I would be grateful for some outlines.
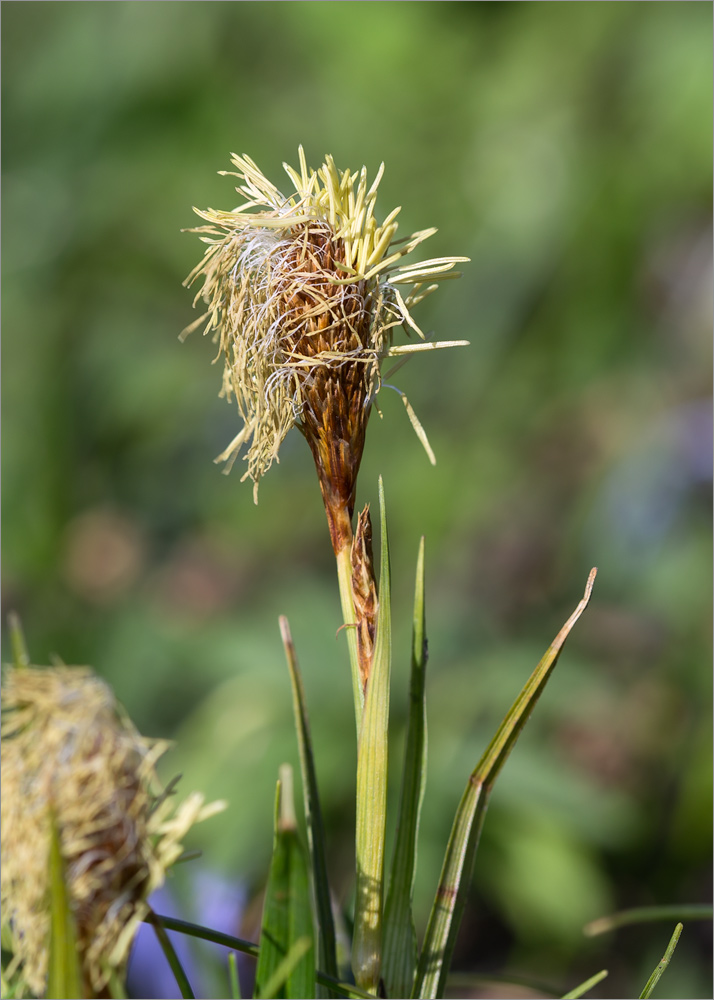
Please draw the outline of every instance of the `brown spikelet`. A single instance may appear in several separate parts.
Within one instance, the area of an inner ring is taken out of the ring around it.
[[[311,224],[296,232],[284,297],[283,325],[283,351],[286,364],[294,364],[303,404],[297,424],[311,448],[327,513],[334,550],[338,553],[351,537],[350,523],[354,507],[356,480],[362,456],[370,407],[370,396],[376,378],[377,360],[369,349],[370,323],[366,306],[364,282],[337,283],[342,277],[335,264],[344,263],[344,241],[334,238],[327,227]],[[322,358],[322,364],[310,364]]]
[[[437,230],[427,229],[397,242],[397,207],[378,225],[374,211],[383,164],[369,189],[366,171],[339,171],[330,155],[316,172],[308,169],[303,148],[299,148],[300,170],[284,165],[295,191],[285,198],[249,157],[232,155],[235,173],[243,182],[237,189],[247,201],[233,211],[195,210],[207,224],[194,229],[208,246],[202,260],[185,281],[203,280],[197,297],[206,303],[206,312],[181,335],[201,326],[218,340],[225,362],[222,396],[235,397],[244,425],[217,460],[227,461],[227,472],[243,446],[256,501],[259,480],[277,458],[280,445],[291,427],[299,426],[309,443],[317,466],[336,552],[352,534],[346,528],[354,506],[354,490],[372,401],[381,388],[380,365],[386,357],[466,343],[462,341],[427,343],[409,310],[437,287],[439,280],[459,276],[452,268],[463,257],[443,257],[403,266],[402,259]],[[400,327],[423,342],[392,347],[393,330]],[[408,416],[432,460],[433,456],[414,412],[403,395]]]

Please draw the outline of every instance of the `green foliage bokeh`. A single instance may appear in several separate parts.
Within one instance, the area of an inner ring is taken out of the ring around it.
[[[472,341],[470,348],[413,359],[397,376],[428,432],[439,462],[430,468],[396,395],[385,388],[369,431],[357,502],[375,501],[377,476],[384,474],[392,540],[396,650],[392,714],[398,738],[405,718],[410,604],[419,535],[426,534],[430,755],[416,903],[423,924],[456,803],[471,768],[527,675],[579,598],[591,564],[600,568],[594,599],[492,798],[457,968],[520,972],[571,984],[607,964],[603,995],[619,996],[645,980],[669,936],[635,930],[585,943],[581,924],[619,906],[707,901],[711,866],[710,521],[712,10],[702,3],[68,3],[3,4],[3,607],[20,611],[34,660],[90,663],[109,680],[143,733],[177,738],[171,764],[189,787],[231,800],[231,808],[197,833],[206,863],[257,888],[268,866],[273,786],[279,763],[296,759],[289,686],[277,626],[278,614],[289,616],[305,679],[337,889],[350,892],[355,752],[348,664],[329,542],[309,451],[294,431],[262,485],[257,508],[237,466],[227,479],[212,462],[240,427],[236,410],[217,398],[220,380],[213,346],[194,334],[181,346],[176,336],[195,316],[181,282],[201,254],[190,206],[233,207],[228,152],[249,153],[278,187],[301,142],[313,167],[329,152],[342,168],[386,165],[377,212],[402,204],[401,235],[436,224],[425,255],[468,254],[463,280],[445,284],[416,311],[422,329]],[[711,996],[707,932],[691,924],[657,993],[662,996]]]

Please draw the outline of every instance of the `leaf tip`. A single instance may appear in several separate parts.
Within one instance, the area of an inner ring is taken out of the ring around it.
[[[292,637],[288,619],[283,615],[279,615],[279,626],[282,640],[285,646],[292,646]]]

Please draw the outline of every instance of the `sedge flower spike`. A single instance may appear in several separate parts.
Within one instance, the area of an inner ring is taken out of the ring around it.
[[[285,197],[247,156],[231,155],[235,170],[222,172],[243,182],[235,189],[247,200],[233,211],[194,210],[207,224],[194,229],[208,246],[202,260],[185,282],[203,281],[194,304],[202,298],[208,309],[182,335],[202,326],[218,340],[225,365],[221,395],[235,398],[245,424],[217,461],[226,461],[229,469],[241,448],[247,445],[245,477],[253,478],[256,501],[259,480],[278,456],[279,447],[291,426],[299,427],[313,452],[336,553],[350,536],[356,481],[371,407],[382,384],[381,365],[385,358],[468,343],[464,341],[427,342],[411,315],[411,308],[437,287],[439,281],[459,276],[453,267],[466,257],[444,257],[406,265],[401,260],[437,230],[431,228],[396,241],[398,207],[379,224],[373,211],[384,164],[368,188],[366,167],[359,172],[339,171],[330,155],[317,171],[310,170],[300,146],[298,170],[283,164],[294,190]],[[395,347],[392,342],[396,326],[418,337],[420,341]],[[425,435],[406,397],[401,394],[413,425],[433,461]]]
[[[88,996],[102,991],[113,969],[122,973],[134,934],[148,911],[147,896],[163,883],[166,871],[182,853],[181,841],[192,826],[225,807],[221,801],[205,806],[202,794],[194,793],[178,805],[159,789],[154,763],[169,745],[143,739],[119,707],[110,688],[87,668],[61,666],[53,668],[7,668],[3,677],[1,788],[3,821],[1,883],[3,947],[9,942],[13,957],[5,973],[7,981],[19,975],[24,987],[21,995],[44,996],[49,956],[50,843],[54,824],[64,865],[67,895],[76,925],[79,959]]]

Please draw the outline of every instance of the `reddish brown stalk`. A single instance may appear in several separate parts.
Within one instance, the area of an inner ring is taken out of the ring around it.
[[[346,258],[343,241],[335,239],[324,226],[308,226],[294,241],[294,265],[285,271],[292,276],[284,294],[286,301],[282,326],[283,342],[293,361],[303,400],[299,425],[312,451],[325,505],[333,548],[336,554],[351,541],[356,479],[363,451],[369,410],[369,391],[374,359],[369,350],[369,314],[365,306],[364,281],[337,285],[345,274],[336,266]],[[300,362],[313,360],[320,356],[325,357],[325,363],[300,367]]]
[[[365,442],[375,359],[370,347],[370,316],[365,299],[365,281],[338,283],[344,280],[344,243],[322,225],[308,225],[294,238],[293,265],[285,270],[292,277],[284,292],[285,305],[282,324],[283,342],[294,365],[303,401],[299,426],[311,449],[323,497],[333,548],[336,556],[350,545],[353,601],[356,619],[357,641],[362,687],[366,687],[371,665],[377,597],[372,564],[371,529],[368,506],[359,516],[354,537],[352,527],[357,477]],[[325,358],[325,362],[301,367],[299,362]]]

